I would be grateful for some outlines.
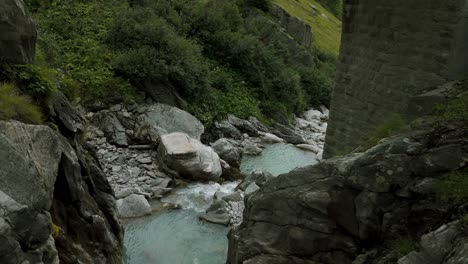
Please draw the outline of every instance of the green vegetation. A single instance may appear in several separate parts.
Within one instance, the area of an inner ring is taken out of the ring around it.
[[[274,0],[274,3],[276,3],[293,16],[298,18],[311,26],[313,37],[313,47],[316,53],[321,53],[334,58],[337,58],[339,51],[341,39],[341,22],[337,17],[324,7],[316,0]],[[334,6],[332,2],[337,2],[336,6],[340,11],[341,0],[319,0],[323,3],[331,3],[327,6]]]
[[[436,189],[436,193],[439,199],[443,202],[451,202],[457,204],[463,204],[468,202],[468,172],[452,172],[448,177],[443,180],[437,185]]]
[[[393,135],[402,130],[402,128],[406,126],[408,122],[402,116],[398,114],[394,114],[385,121],[376,127],[369,135],[367,139],[363,141],[362,146],[367,149],[372,147],[376,145],[382,139]]]
[[[63,81],[61,87],[67,95],[77,100],[81,99],[84,104],[91,103],[96,100],[111,102],[133,97],[135,93],[127,81],[114,75],[110,62],[114,55],[108,47],[102,44],[109,27],[120,10],[129,7],[125,1],[116,0],[100,1],[29,1],[35,11],[34,18],[38,26],[38,52],[44,56],[44,60],[51,68],[60,69]]]
[[[392,251],[396,253],[398,257],[402,257],[413,251],[417,250],[418,243],[413,239],[409,237],[402,237],[391,242],[391,247]]]
[[[465,94],[460,97],[447,102],[446,104],[442,104],[437,106],[436,107],[433,114],[438,120],[452,120],[457,119],[468,120],[468,94]]]
[[[45,86],[30,86],[36,76],[49,76],[44,80],[55,85],[73,101],[88,105],[98,102],[109,104],[130,99],[138,99],[138,89],[148,89],[147,83],[157,82],[176,88],[178,93],[189,103],[188,110],[208,125],[230,113],[240,117],[256,116],[262,118],[280,113],[286,116],[302,111],[309,106],[328,105],[339,41],[339,21],[317,2],[319,16],[298,12],[302,19],[310,19],[314,24],[314,30],[323,30],[322,34],[315,32],[318,45],[313,47],[317,54],[315,68],[292,61],[289,52],[289,38],[265,13],[271,6],[271,0],[198,0],[194,1],[172,0],[156,0],[152,1],[138,0],[108,0],[46,1],[30,0],[28,4],[34,12],[34,18],[38,24],[39,36],[36,63],[29,70],[23,69],[21,79],[32,92],[40,92]]]
[[[20,94],[14,85],[10,83],[0,83],[0,120],[8,120],[13,119],[21,121],[27,123],[38,124],[42,122],[43,118],[40,110],[32,101],[29,97]]]

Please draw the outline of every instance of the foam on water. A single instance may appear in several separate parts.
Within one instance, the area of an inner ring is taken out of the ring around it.
[[[229,182],[221,184],[212,182],[214,183],[193,183],[184,188],[179,189],[174,193],[160,200],[166,203],[178,204],[184,209],[192,209],[197,212],[203,212],[207,210],[213,201],[213,197],[216,192],[232,193],[239,182]]]

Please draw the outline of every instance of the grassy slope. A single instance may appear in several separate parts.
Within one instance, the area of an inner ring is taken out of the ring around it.
[[[323,7],[321,4],[314,0],[273,0],[273,2],[277,4],[287,11],[290,14],[307,23],[311,26],[313,35],[313,47],[319,50],[319,51],[332,54],[337,57],[339,52],[341,31],[341,21]],[[316,11],[310,6],[311,4],[315,6],[318,11]],[[327,18],[323,17],[322,14],[326,14]]]

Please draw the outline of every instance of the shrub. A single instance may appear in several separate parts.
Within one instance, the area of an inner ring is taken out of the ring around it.
[[[329,106],[331,97],[331,92],[333,84],[330,79],[317,69],[307,68],[300,68],[301,84],[305,92],[305,95],[308,106],[315,107],[322,105]]]
[[[436,190],[437,197],[443,202],[452,202],[458,204],[462,204],[468,202],[468,173],[464,172],[452,172],[447,178],[443,180],[437,185]]]
[[[245,82],[240,79],[240,77],[226,69],[216,67],[210,74],[210,81],[213,87],[202,97],[192,105],[191,112],[207,126],[211,126],[213,122],[224,118],[229,114],[233,114],[240,118],[247,118],[251,115],[262,119],[262,115],[259,108],[260,102],[251,94],[250,89],[246,86]]]
[[[135,80],[142,80],[147,79],[154,80],[169,81],[177,86],[184,96],[192,96],[202,92],[208,85],[207,75],[209,70],[205,60],[202,56],[200,47],[194,42],[179,35],[171,25],[164,19],[156,16],[150,9],[137,8],[125,12],[121,15],[122,19],[118,19],[112,28],[107,41],[120,52],[114,61],[114,68],[121,73]]]
[[[33,104],[30,98],[18,94],[18,92],[13,84],[9,83],[0,83],[0,120],[8,120],[13,119],[21,121],[27,123],[37,124],[42,123],[43,118],[40,110],[37,106]]]
[[[270,10],[272,3],[272,1],[270,0],[245,0],[243,1],[245,5],[254,7],[266,12]]]
[[[381,139],[388,137],[395,134],[400,131],[401,131],[404,126],[407,125],[407,121],[402,116],[398,114],[392,115],[385,121],[376,127],[370,134],[366,140],[362,142],[363,147],[368,148],[375,146]]]

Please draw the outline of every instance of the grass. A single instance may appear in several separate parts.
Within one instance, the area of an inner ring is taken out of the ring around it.
[[[409,237],[402,237],[391,242],[391,247],[392,251],[396,253],[398,257],[402,257],[408,254],[413,251],[417,250],[417,242],[413,239]]]
[[[12,119],[21,121],[26,123],[39,124],[43,122],[43,117],[39,107],[34,104],[30,98],[19,94],[18,93],[15,85],[8,83],[2,83],[0,86],[0,120],[10,120]]]
[[[436,194],[440,201],[445,203],[449,202],[457,204],[463,204],[468,202],[468,172],[453,172],[445,179],[436,186]]]
[[[385,121],[376,127],[369,135],[366,140],[363,141],[362,146],[367,149],[372,147],[376,145],[382,139],[393,135],[400,131],[403,127],[407,125],[407,121],[402,116],[398,114],[394,114]]]
[[[442,121],[447,120],[453,120],[457,119],[468,120],[468,94],[465,94],[460,97],[450,101],[445,104],[441,104],[435,107],[433,115],[438,119]]]
[[[318,1],[312,0],[274,0],[273,2],[281,7],[293,16],[307,23],[311,28],[313,40],[313,48],[324,54],[332,54],[335,58],[338,57],[341,39],[341,21],[333,14],[321,5]],[[317,11],[310,6],[313,5],[317,8]],[[327,18],[321,15],[324,14]]]

